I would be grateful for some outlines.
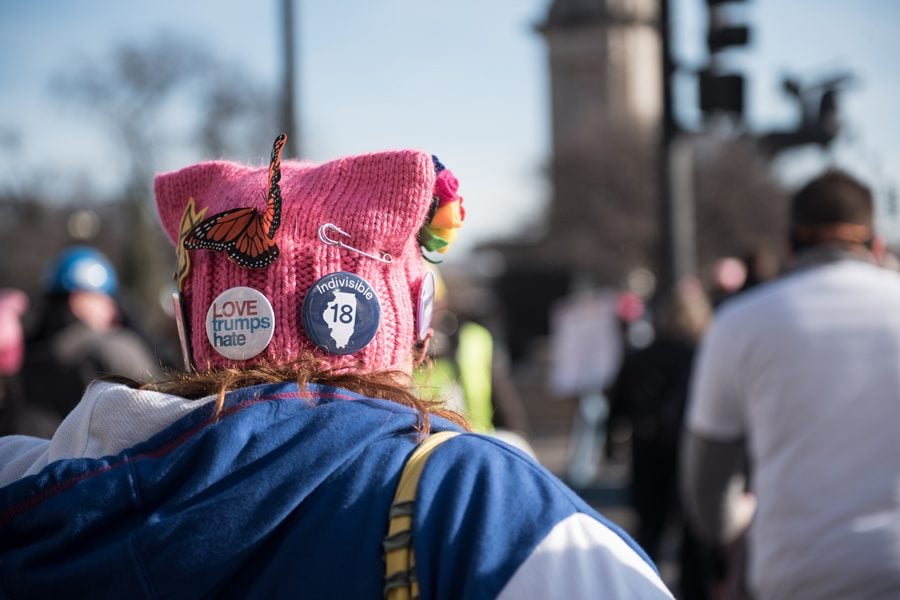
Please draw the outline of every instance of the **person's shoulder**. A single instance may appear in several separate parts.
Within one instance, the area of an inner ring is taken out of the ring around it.
[[[785,294],[790,293],[790,289],[797,284],[797,279],[789,275],[773,281],[767,282],[733,296],[722,302],[719,306],[715,315],[715,321],[720,327],[724,324],[732,324],[745,323],[754,319],[757,314],[762,316],[774,307],[778,305]]]
[[[496,597],[505,589],[505,597],[544,597],[554,573],[569,581],[578,598],[587,590],[594,590],[606,575],[640,572],[640,581],[631,581],[621,589],[655,589],[659,594],[633,597],[668,597],[649,558],[621,528],[595,511],[569,487],[539,463],[517,449],[488,435],[463,433],[447,441],[434,451],[422,475],[416,498],[416,564],[425,589],[448,589],[453,597],[470,597],[474,590],[490,590],[489,597]],[[582,552],[591,558],[589,570],[572,562],[573,555]],[[524,588],[531,588],[535,577],[547,584],[523,596],[517,594]],[[454,566],[471,571],[463,578],[447,579]],[[561,561],[550,560],[553,556],[568,557]]]
[[[56,334],[53,339],[54,346],[69,356],[84,358],[102,356],[130,358],[137,353],[142,355],[145,347],[140,338],[131,331],[122,329],[106,330],[100,330],[94,329],[81,322],[74,322]]]
[[[489,513],[499,511],[498,517],[507,512],[512,504],[520,517],[532,527],[542,520],[548,525],[580,512],[603,524],[632,545],[632,541],[622,529],[595,511],[570,487],[536,460],[521,450],[491,435],[466,433],[450,439],[434,451],[422,476],[420,485],[425,494],[436,493],[435,500],[447,511],[461,510]],[[448,495],[439,490],[458,490]],[[469,493],[458,493],[465,489]],[[511,517],[506,515],[507,523]]]
[[[90,355],[103,371],[141,381],[159,374],[161,370],[159,363],[152,350],[145,340],[133,331],[126,329],[117,329],[109,332],[98,332],[89,340],[85,340],[85,353]]]
[[[799,299],[807,301],[826,292],[844,298],[844,302],[854,302],[877,298],[879,303],[886,301],[900,301],[900,274],[896,271],[866,260],[844,259],[800,270],[793,278],[797,283],[794,287],[794,295]]]
[[[529,471],[540,477],[556,478],[545,467],[521,450],[497,437],[488,434],[464,432],[447,440],[443,445],[434,451],[433,459],[437,463],[448,461],[453,462],[460,456],[468,457],[464,465],[458,465],[464,469],[492,469],[501,466],[505,468],[513,467]]]
[[[105,346],[131,350],[132,349],[138,349],[142,352],[147,349],[147,345],[143,338],[133,331],[126,328],[118,328],[101,334],[97,338],[97,342]]]
[[[846,265],[847,269],[852,269],[859,273],[859,276],[874,286],[882,287],[886,289],[892,290],[896,293],[900,294],[900,272],[889,268],[866,262],[859,262],[851,265]]]
[[[92,344],[101,334],[80,321],[73,321],[52,334],[47,339],[52,345],[65,348],[80,348]]]
[[[546,511],[567,515],[577,510],[579,499],[559,480],[542,465],[515,447],[489,435],[472,433],[462,433],[444,442],[431,453],[419,483],[419,492],[424,499],[435,504],[442,513],[465,512],[491,513],[499,506],[504,505],[510,496],[516,497],[519,511],[523,513],[537,510],[538,504],[543,504]]]

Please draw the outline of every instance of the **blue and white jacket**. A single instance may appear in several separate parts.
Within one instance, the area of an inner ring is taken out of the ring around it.
[[[50,441],[11,435],[0,440],[0,597],[243,598],[381,598],[384,581],[382,550],[390,506],[403,464],[417,443],[415,411],[395,403],[370,399],[341,389],[312,385],[304,392],[291,383],[246,388],[229,394],[219,420],[212,419],[212,399],[196,401],[109,383],[95,383]],[[413,527],[414,551],[422,598],[672,598],[647,558],[628,536],[595,512],[544,468],[514,448],[488,437],[465,433],[445,442],[431,456],[419,483]],[[456,428],[446,420],[431,418],[435,432]]]

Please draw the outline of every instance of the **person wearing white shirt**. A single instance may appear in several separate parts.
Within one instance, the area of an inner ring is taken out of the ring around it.
[[[682,488],[687,516],[709,538],[724,544],[748,531],[749,589],[758,598],[899,598],[900,590],[900,438],[895,431],[900,418],[900,274],[878,266],[885,254],[884,241],[874,233],[872,194],[866,186],[842,171],[827,171],[804,186],[792,198],[790,232],[793,268],[780,278],[724,303],[703,342],[694,371],[681,464]],[[742,482],[747,457],[749,461],[749,487]]]

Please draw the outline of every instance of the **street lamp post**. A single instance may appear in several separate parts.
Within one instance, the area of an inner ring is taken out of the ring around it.
[[[295,37],[294,32],[295,26],[293,0],[282,0],[281,7],[282,35],[283,70],[282,87],[280,97],[279,121],[283,130],[287,135],[285,154],[289,156],[299,156],[300,148],[300,132],[295,113]]]

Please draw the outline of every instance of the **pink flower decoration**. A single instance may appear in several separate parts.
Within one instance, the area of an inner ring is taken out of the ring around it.
[[[459,185],[458,181],[449,169],[443,169],[437,176],[434,188],[434,193],[439,199],[439,205],[442,205],[455,199]]]

